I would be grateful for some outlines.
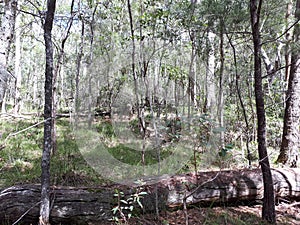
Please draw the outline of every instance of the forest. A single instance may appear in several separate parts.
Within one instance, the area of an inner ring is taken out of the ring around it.
[[[65,0],[0,0],[0,224],[37,224],[41,225],[60,224],[171,224],[227,224],[239,225],[268,224],[294,225],[300,223],[300,52],[300,0],[222,0]]]

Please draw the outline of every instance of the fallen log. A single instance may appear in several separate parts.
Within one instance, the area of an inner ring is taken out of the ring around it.
[[[115,196],[116,190],[124,191],[123,201],[138,192],[147,192],[141,200],[144,213],[155,211],[157,206],[160,210],[164,210],[174,207],[182,206],[184,202],[189,205],[194,204],[206,205],[219,204],[238,204],[242,202],[253,202],[262,199],[263,193],[263,188],[262,177],[260,169],[253,170],[201,172],[196,175],[192,173],[188,174],[171,176],[164,176],[145,179],[145,183],[141,186],[128,182],[128,186],[115,184],[110,186],[92,188],[72,187],[62,187],[52,186],[50,191],[51,195],[51,218],[52,224],[86,224],[96,222],[102,224],[110,219],[114,216],[112,212],[113,207],[120,203]],[[18,220],[23,223],[36,223],[39,215],[40,185],[18,185],[0,191],[0,220],[8,223],[12,223]],[[300,200],[300,169],[272,169],[276,199]],[[136,213],[140,213],[138,204],[134,206]],[[157,189],[158,195],[154,194]]]

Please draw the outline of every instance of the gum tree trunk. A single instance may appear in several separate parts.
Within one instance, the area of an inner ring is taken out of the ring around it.
[[[300,138],[300,132],[299,128],[300,124],[299,118],[300,120],[300,55],[299,51],[300,31],[300,25],[298,21],[294,28],[294,41],[292,46],[291,61],[289,76],[288,88],[286,96],[286,105],[284,119],[284,124],[282,137],[282,141],[280,150],[280,154],[276,162],[287,164],[291,167],[297,167],[299,154]],[[300,0],[297,0],[296,9],[295,14],[296,20],[300,20]]]
[[[9,77],[11,74],[7,71],[8,55],[9,57],[10,48],[13,38],[15,22],[16,13],[17,1],[15,0],[5,0],[4,3],[4,13],[1,21],[0,34],[0,109],[5,109],[2,105],[6,90]]]
[[[262,212],[262,218],[270,223],[276,223],[276,221],[274,191],[273,183],[268,155],[267,151],[266,142],[266,121],[265,114],[264,97],[262,85],[261,56],[262,57],[261,45],[260,32],[260,13],[262,4],[262,0],[250,0],[250,7],[251,21],[252,31],[254,50],[254,66],[255,88],[256,107],[257,115],[257,120],[258,124],[257,129],[258,149],[260,164],[262,172],[264,187],[264,194]]]
[[[53,88],[52,90],[53,82],[53,56],[52,35],[51,35],[53,24],[56,2],[56,0],[47,0],[47,11],[44,26],[44,33],[45,47],[46,59],[45,82],[45,94],[44,117],[45,120],[44,125],[44,145],[41,165],[42,169],[41,180],[41,197],[40,212],[39,225],[46,225],[50,224],[49,222],[50,208],[50,156],[52,148],[52,131],[53,127],[52,118],[52,108]]]
[[[14,113],[17,114],[18,114],[20,110],[21,100],[22,100],[21,95],[22,74],[21,69],[21,50],[22,52],[21,43],[21,31],[20,33],[21,27],[21,15],[19,11],[22,1],[19,0],[17,8],[18,8],[18,13],[16,16],[15,21],[15,25],[16,29],[15,30],[15,78],[16,76],[15,85],[15,90],[14,109]]]

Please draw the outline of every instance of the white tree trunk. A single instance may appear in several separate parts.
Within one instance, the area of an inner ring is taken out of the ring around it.
[[[208,49],[206,75],[206,88],[207,94],[206,92],[207,97],[206,101],[206,109],[207,111],[210,115],[212,119],[217,118],[217,107],[216,103],[217,103],[216,97],[216,93],[215,76],[214,78],[215,70],[215,51],[214,44],[215,36],[216,36],[213,32],[209,31],[208,34]]]
[[[7,70],[8,55],[9,55],[11,43],[13,39],[14,26],[15,22],[15,18],[17,2],[16,0],[7,0],[9,1],[4,1],[4,13],[1,21],[2,21],[0,29],[0,108],[5,109],[4,105],[2,106],[3,101],[5,93],[7,86],[8,79],[10,74]]]
[[[14,112],[16,114],[18,114],[20,109],[21,97],[21,92],[20,94],[22,78],[21,65],[21,35],[20,31],[21,27],[20,28],[21,22],[21,17],[20,13],[16,15],[16,19],[15,26],[16,27],[15,32],[15,75],[16,79],[15,84],[15,93]],[[18,10],[20,5],[21,4],[22,4],[20,0],[18,6]]]

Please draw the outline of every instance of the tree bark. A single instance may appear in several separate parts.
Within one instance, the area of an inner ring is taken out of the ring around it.
[[[79,50],[76,61],[76,67],[75,86],[75,127],[78,119],[78,114],[80,110],[80,103],[79,94],[80,82],[80,78],[82,63],[82,59],[84,55],[83,51],[84,45],[85,26],[85,22],[83,18],[80,18],[81,22],[81,35],[80,39]]]
[[[286,43],[285,46],[285,56],[284,54],[285,62],[285,80],[288,81],[289,79],[290,68],[291,56],[290,44],[292,37],[292,35],[290,31],[288,31],[287,33],[286,31],[285,38]],[[288,28],[290,24],[291,20],[290,17],[292,10],[293,4],[293,0],[291,0],[287,3],[286,7],[286,11],[285,20],[286,28]]]
[[[10,48],[13,38],[15,22],[16,11],[17,1],[15,0],[7,0],[5,1],[4,2],[4,12],[3,16],[1,20],[0,35],[0,109],[4,109],[4,107],[2,107],[3,101],[5,94],[9,77],[11,74],[7,71],[8,55],[9,57]]]
[[[300,122],[299,123],[300,115],[300,59],[299,46],[297,46],[300,40],[300,25],[298,22],[294,28],[294,48],[292,48],[292,53],[290,70],[289,77],[288,88],[286,96],[286,105],[284,117],[284,124],[282,137],[282,141],[280,150],[280,154],[276,162],[287,164],[291,167],[297,167],[299,154],[300,138],[300,128],[299,130]],[[298,0],[296,5],[296,9],[295,16],[296,20],[300,20],[300,0]]]
[[[148,192],[142,199],[143,208],[144,213],[155,213],[156,206],[155,185],[152,183],[157,181],[158,197],[158,206],[160,210],[165,210],[183,206],[184,200],[189,205],[196,204],[202,207],[206,206],[230,204],[238,205],[241,204],[253,204],[263,199],[263,183],[262,174],[260,169],[252,170],[200,172],[197,175],[193,174],[176,175],[170,177],[165,175],[161,177],[148,179],[145,185],[139,187],[139,190]],[[104,186],[95,188],[51,187],[50,192],[52,205],[50,219],[53,224],[89,224],[94,223],[103,224],[113,217],[112,208],[118,204],[116,197],[114,197],[115,189],[125,193],[124,200],[132,194],[136,193],[137,187],[132,183],[128,182],[128,186],[118,185]],[[23,185],[21,186],[15,186],[5,189],[0,192],[0,221],[4,221],[10,223],[17,221],[24,223],[37,223],[39,214],[38,207],[40,203],[40,185]],[[277,199],[296,200],[300,200],[300,187],[297,182],[300,180],[300,169],[272,169],[272,174],[274,181],[274,187]],[[133,209],[137,214],[143,213],[136,204]]]
[[[21,27],[21,15],[19,12],[18,13],[15,18],[15,28],[16,26],[15,33],[15,78],[16,76],[15,85],[15,92],[14,109],[14,113],[17,114],[18,114],[20,110],[21,100],[22,100],[21,95],[22,71],[21,73],[21,50],[22,52],[21,45],[21,31],[20,33]],[[19,1],[17,6],[18,12],[19,10],[20,10],[20,6],[22,3],[22,1]]]
[[[258,150],[261,168],[263,177],[264,189],[264,195],[262,211],[262,218],[267,221],[271,223],[276,223],[275,204],[273,182],[271,174],[269,159],[267,151],[266,142],[266,121],[265,114],[264,97],[262,85],[261,56],[262,57],[261,47],[260,30],[260,13],[262,4],[262,0],[250,0],[250,5],[251,23],[253,40],[254,50],[254,66],[255,88],[256,107],[258,127],[257,128]]]
[[[41,166],[42,170],[41,179],[41,197],[40,212],[39,225],[49,225],[50,205],[50,156],[52,148],[52,132],[53,126],[52,119],[52,112],[53,104],[52,106],[53,90],[52,88],[53,84],[53,56],[52,35],[52,31],[55,9],[56,4],[56,0],[47,0],[47,11],[44,26],[44,33],[45,47],[46,59],[45,82],[45,93],[44,116],[44,146],[43,150]]]
[[[208,39],[207,43],[208,47],[207,54],[207,58],[206,79],[206,101],[204,112],[209,114],[212,120],[217,119],[217,109],[216,105],[217,105],[215,85],[215,51],[214,44],[215,36],[216,36],[212,31],[208,31]]]
[[[223,88],[224,82],[224,65],[225,61],[224,52],[224,26],[225,28],[224,22],[221,18],[220,20],[220,44],[219,49],[220,53],[220,60],[219,79],[219,84],[218,103],[218,117],[219,127],[221,128],[220,135],[220,147],[223,148],[224,148],[225,134],[223,130],[224,126],[224,92]]]

